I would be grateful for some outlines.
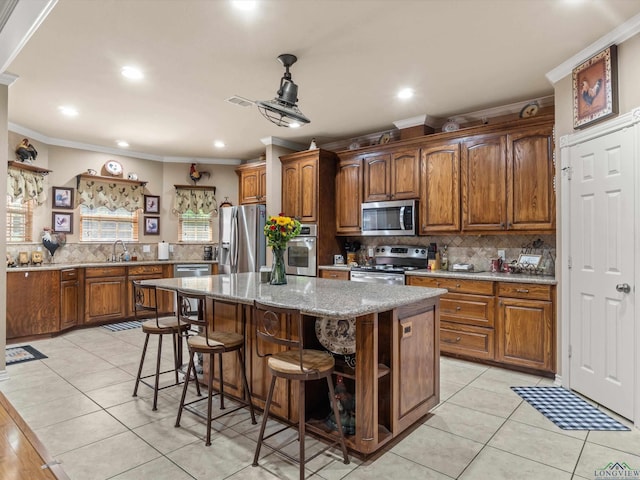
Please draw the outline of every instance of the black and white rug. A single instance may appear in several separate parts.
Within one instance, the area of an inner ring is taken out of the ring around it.
[[[141,327],[142,323],[141,321],[132,321],[103,325],[103,328],[113,332],[117,331],[121,331]]]
[[[14,347],[7,347],[5,354],[6,364],[7,366],[20,363],[47,358],[48,357],[29,345]]]
[[[514,391],[546,417],[559,427],[568,430],[600,430],[629,431],[629,428],[610,417],[570,391],[561,387],[541,387],[510,387]]]

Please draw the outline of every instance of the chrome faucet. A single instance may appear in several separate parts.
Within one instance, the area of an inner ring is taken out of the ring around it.
[[[119,261],[119,259],[120,259],[122,255],[126,254],[128,251],[126,245],[122,240],[118,239],[113,244],[112,262],[113,261]],[[123,253],[118,257],[116,257],[116,247],[119,242],[122,245],[123,249]]]

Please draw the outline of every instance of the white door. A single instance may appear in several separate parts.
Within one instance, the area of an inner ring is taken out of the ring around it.
[[[629,419],[633,419],[634,395],[634,312],[635,306],[634,281],[634,197],[633,132],[630,127],[572,146],[570,154],[570,254],[571,258],[570,283],[570,387],[610,409]]]

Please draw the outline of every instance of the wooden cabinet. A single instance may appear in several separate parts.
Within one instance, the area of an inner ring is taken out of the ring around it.
[[[60,271],[60,324],[59,329],[64,330],[68,328],[74,327],[80,323],[83,316],[84,307],[83,303],[84,281],[84,269],[72,268],[68,269],[64,269]]]
[[[418,198],[420,194],[419,190],[420,182],[419,170],[420,152],[419,148],[411,148],[409,149],[398,149],[383,153],[375,153],[364,157],[363,167],[364,185],[363,202],[369,202]]]
[[[126,266],[115,266],[113,267],[97,267],[87,268],[85,272],[85,300],[84,323],[94,323],[105,322],[111,320],[121,320],[127,317],[128,311]]]
[[[497,339],[497,351],[496,360],[502,363],[551,372],[555,372],[555,335],[553,307],[555,289],[548,285],[527,284],[498,282]]]
[[[319,271],[319,277],[322,278],[338,280],[350,280],[350,270],[333,270],[323,269]]]
[[[266,203],[266,162],[244,164],[236,169],[236,173],[239,178],[239,204],[262,204]]]
[[[363,175],[362,158],[356,156],[348,155],[341,158],[338,163],[336,177],[336,234],[343,235],[353,234],[358,235],[361,231],[361,205],[363,197]]]
[[[535,231],[546,232],[555,230],[555,193],[553,189],[554,166],[553,159],[552,126],[539,126],[510,132],[505,135],[495,135],[479,136],[462,143],[461,149],[462,177],[462,230],[467,231]]]
[[[445,144],[425,146],[421,151],[420,172],[421,184],[420,188],[419,211],[420,220],[419,234],[427,235],[436,232],[456,232],[460,230],[460,146],[456,143],[445,143]]]
[[[49,271],[35,271],[7,272],[6,325],[6,333],[7,339],[54,333],[58,330],[60,319],[60,273],[54,269]]]
[[[133,290],[132,282],[151,279],[155,279],[168,278],[172,277],[171,271],[173,265],[139,265],[127,267],[127,292],[126,296],[127,310],[127,317],[135,317],[134,309]],[[157,289],[158,314],[161,316],[172,315],[174,312],[174,295],[171,291]],[[145,312],[138,312],[138,314],[144,316]],[[147,316],[153,313],[147,311]]]

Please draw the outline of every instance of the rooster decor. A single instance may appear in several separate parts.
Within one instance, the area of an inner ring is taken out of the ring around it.
[[[56,233],[50,228],[46,227],[42,234],[42,243],[44,247],[48,250],[51,256],[49,261],[53,261],[53,257],[56,250],[60,247],[66,244],[66,235],[64,232]]]
[[[598,79],[593,86],[590,86],[588,82],[585,79],[582,83],[581,93],[584,100],[588,105],[592,105],[595,98],[601,89],[602,83],[602,79]]]
[[[191,163],[189,175],[195,186],[204,176],[210,177],[211,176],[210,172],[206,171],[199,171],[197,168],[195,163]]]
[[[26,163],[30,164],[35,160],[38,154],[37,150],[36,150],[26,137],[17,145],[15,152],[19,160]]]

